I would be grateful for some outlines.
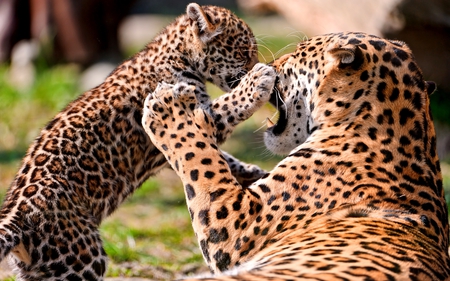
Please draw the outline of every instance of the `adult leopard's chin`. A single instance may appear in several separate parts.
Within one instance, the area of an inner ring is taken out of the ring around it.
[[[297,99],[291,95],[281,92],[282,86],[281,88],[277,77],[274,89],[269,100],[269,101],[278,111],[278,119],[276,123],[272,122],[268,117],[267,122],[267,129],[264,134],[264,142],[267,149],[276,154],[283,155],[287,155],[294,149],[301,144],[307,139],[308,135],[306,128],[307,118],[302,109],[304,109],[304,104],[302,99]]]

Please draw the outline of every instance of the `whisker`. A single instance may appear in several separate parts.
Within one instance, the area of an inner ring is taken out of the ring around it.
[[[303,32],[297,30],[293,30],[292,32],[287,35],[287,37],[293,37],[299,39],[301,41],[307,40],[308,38],[308,36]]]
[[[268,34],[264,35],[266,34],[260,34],[262,35],[257,35],[256,38],[257,43],[259,43],[260,40],[263,43],[268,44],[265,41],[265,39],[270,38],[275,38],[275,36]]]
[[[263,154],[262,152],[261,160],[267,161],[268,160],[274,158],[275,155],[269,150],[268,149],[264,149]]]
[[[276,94],[278,97],[276,107],[277,105],[277,109],[279,105],[278,104],[278,100],[280,100],[284,106],[286,110],[285,111],[285,116],[287,119],[288,115],[288,107],[284,100],[282,99],[280,91],[276,88],[274,90]]]
[[[265,124],[264,124],[258,128],[257,129],[252,132],[255,133],[256,133],[261,130],[267,125]]]
[[[297,44],[298,43],[293,43],[295,42],[291,43],[285,46],[275,53],[275,56],[278,57],[280,56],[280,54],[284,53],[286,49],[293,47],[291,46],[296,46]]]
[[[261,57],[266,65],[268,62],[267,60],[261,51],[258,50],[258,54],[260,58]]]
[[[275,57],[272,51],[266,46],[262,45],[258,45],[258,47],[262,47],[268,51],[272,57],[272,60],[275,60]]]

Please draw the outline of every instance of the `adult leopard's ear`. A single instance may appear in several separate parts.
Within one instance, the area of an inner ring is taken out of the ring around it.
[[[356,70],[360,68],[364,62],[364,56],[361,50],[357,45],[352,45],[351,44],[344,46],[340,46],[334,47],[328,50],[328,53],[334,60],[339,61],[339,68],[351,67]]]
[[[201,6],[195,3],[190,3],[187,7],[187,13],[188,17],[196,23],[197,30],[197,34],[200,39],[203,43],[207,43],[215,36],[221,33],[222,30],[218,26],[213,23]]]
[[[436,90],[436,83],[432,81],[425,81],[427,90],[427,94],[430,95]]]

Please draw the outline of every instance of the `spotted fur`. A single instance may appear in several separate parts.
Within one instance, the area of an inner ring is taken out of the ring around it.
[[[265,141],[271,151],[289,154],[270,173],[247,188],[241,186],[233,176],[215,141],[216,128],[210,115],[200,108],[183,111],[183,117],[179,118],[179,108],[196,108],[194,89],[169,88],[159,89],[153,94],[156,99],[146,101],[145,106],[161,109],[144,112],[143,126],[157,147],[163,147],[163,152],[183,182],[194,229],[204,256],[214,274],[202,280],[450,280],[449,236],[448,217],[436,147],[436,138],[429,107],[429,96],[434,90],[434,83],[425,82],[410,50],[403,42],[392,41],[361,33],[338,33],[315,37],[299,44],[295,52],[281,57],[273,63],[279,78],[271,101],[279,107],[280,115],[278,123],[266,130]],[[181,150],[175,145],[188,131],[192,134]],[[174,132],[180,137],[173,139],[160,138],[161,133],[169,134]],[[178,124],[184,124],[184,130],[177,130]]]
[[[141,125],[143,102],[147,95],[161,82],[171,83],[182,82],[195,86],[195,94],[205,109],[213,109],[214,122],[217,129],[217,141],[222,142],[237,124],[246,118],[269,98],[270,90],[259,100],[243,96],[246,90],[236,85],[240,78],[256,64],[257,58],[255,39],[249,27],[229,11],[218,7],[189,4],[186,13],[173,22],[140,52],[116,68],[103,83],[82,95],[63,110],[47,125],[29,148],[21,167],[8,192],[0,212],[0,260],[10,253],[18,275],[17,280],[103,280],[107,260],[98,231],[99,224],[126,198],[148,178],[167,165],[164,155],[150,142]],[[273,83],[275,76],[272,69],[266,66],[259,65],[245,76],[245,86]],[[256,166],[240,163],[228,155],[227,159],[238,178],[245,182],[264,173]],[[210,81],[226,91],[231,91],[228,95],[211,102],[206,92],[205,81]],[[268,70],[272,74],[263,76]],[[234,107],[236,103],[241,104],[239,108]]]

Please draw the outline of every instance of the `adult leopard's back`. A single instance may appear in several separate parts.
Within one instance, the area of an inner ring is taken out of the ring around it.
[[[105,272],[106,257],[98,231],[98,227],[102,220],[117,208],[120,203],[149,177],[167,165],[164,157],[150,141],[141,124],[142,111],[144,99],[160,82],[173,83],[182,81],[197,88],[196,95],[205,107],[215,107],[220,110],[214,119],[219,128],[217,137],[222,142],[236,125],[252,113],[239,110],[228,110],[235,98],[255,105],[254,111],[267,100],[241,96],[239,85],[230,93],[233,98],[228,100],[219,99],[211,102],[206,92],[206,80],[229,92],[245,74],[257,63],[256,41],[249,27],[240,19],[228,10],[218,7],[189,4],[185,15],[180,16],[140,52],[122,64],[99,86],[85,93],[66,107],[47,125],[29,148],[20,169],[7,193],[0,214],[0,260],[12,251],[18,275],[18,280],[101,280]],[[273,74],[273,69],[259,65],[255,71],[250,71],[244,78],[258,84],[260,76],[268,86],[274,78],[263,77],[266,70]],[[259,171],[251,166],[243,166],[233,160],[237,173]]]
[[[216,146],[213,136],[216,129],[205,112],[197,109],[187,112],[185,120],[168,119],[165,114],[176,114],[179,107],[170,104],[168,97],[190,95],[177,87],[154,93],[160,99],[147,101],[146,106],[162,108],[162,112],[150,111],[143,119],[146,131],[157,147],[164,145],[164,153],[184,183],[194,228],[204,255],[216,275],[205,278],[212,280],[450,280],[449,233],[448,217],[438,156],[436,152],[436,137],[429,107],[429,96],[434,90],[435,84],[424,80],[410,49],[403,43],[361,33],[339,33],[314,37],[299,44],[295,52],[281,57],[273,63],[279,78],[271,102],[280,109],[279,121],[265,132],[265,143],[272,152],[288,155],[266,176],[247,188],[240,186],[233,177]],[[176,131],[181,137],[185,132],[176,129],[179,122],[184,122],[184,129],[193,136],[182,149],[175,146],[178,139],[164,139],[159,136]],[[195,143],[202,143],[202,149],[196,148]]]

